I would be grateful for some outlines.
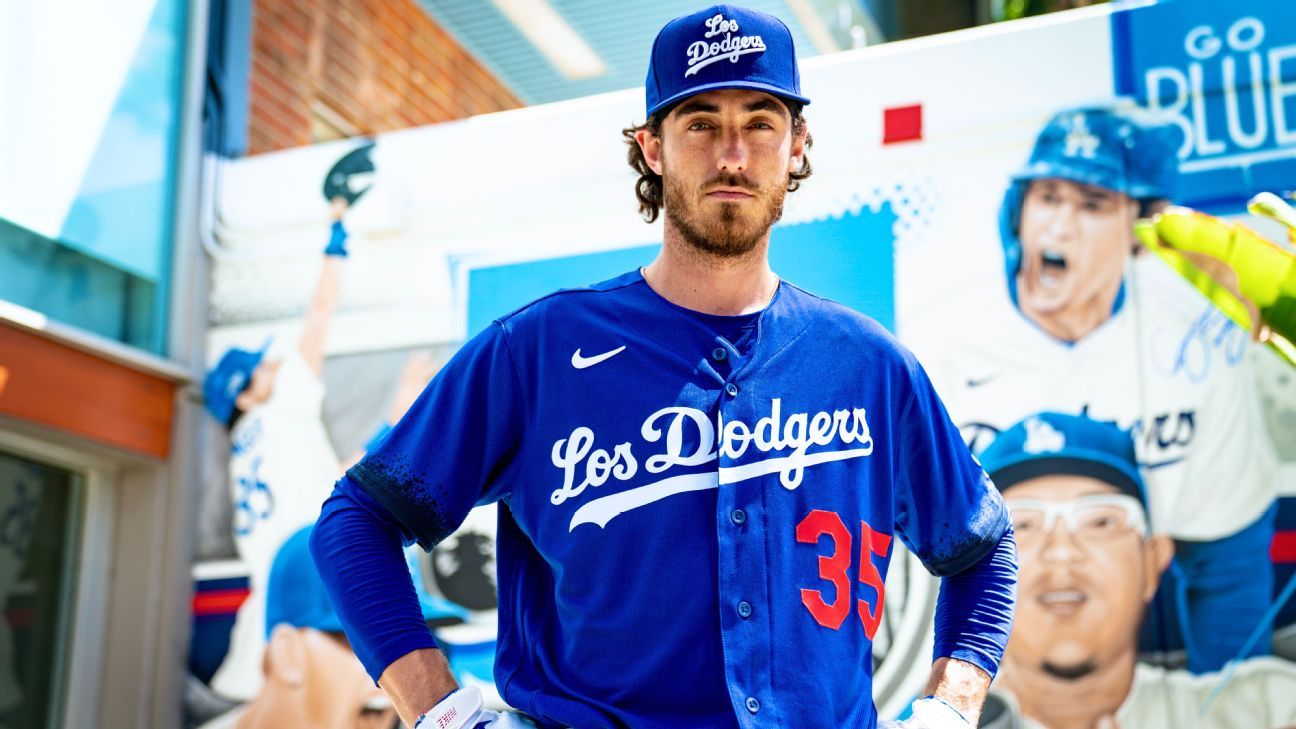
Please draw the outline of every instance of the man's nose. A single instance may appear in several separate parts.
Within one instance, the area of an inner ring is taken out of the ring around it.
[[[1043,536],[1044,540],[1042,553],[1045,560],[1060,561],[1076,561],[1082,553],[1076,537],[1071,531],[1064,519],[1057,518]]]
[[[746,144],[741,133],[735,130],[725,131],[721,141],[721,149],[717,164],[719,170],[723,172],[736,173],[744,172],[748,161]]]
[[[1076,229],[1078,211],[1076,206],[1070,202],[1064,202],[1055,208],[1053,216],[1049,220],[1049,232],[1054,240],[1068,240],[1074,236]]]

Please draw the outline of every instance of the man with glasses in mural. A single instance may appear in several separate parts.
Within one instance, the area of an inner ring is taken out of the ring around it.
[[[1145,729],[1282,728],[1296,723],[1296,666],[1273,657],[1251,658],[1227,672],[1196,675],[1137,663],[1139,624],[1173,555],[1174,541],[1148,519],[1143,483],[1130,434],[1113,425],[1071,415],[1040,412],[1010,427],[982,452],[981,461],[1008,504],[1019,547],[1019,595],[1014,630],[981,721],[983,729],[1095,729],[1125,727]]]
[[[808,136],[791,33],[778,18],[723,4],[675,19],[656,37],[647,74],[646,124],[625,130],[642,214],[650,221],[665,212],[664,243],[655,261],[612,280],[547,296],[495,322],[461,349],[384,441],[339,481],[314,530],[311,546],[353,647],[405,720],[421,729],[496,726],[518,719],[484,711],[473,687],[458,688],[418,615],[399,550],[404,541],[429,548],[450,534],[474,504],[498,501],[499,640],[495,676],[506,701],[546,727],[873,727],[871,647],[879,626],[889,559],[898,537],[943,581],[937,608],[934,659],[924,697],[914,702],[905,729],[972,727],[1007,637],[1014,595],[1015,559],[1006,510],[950,420],[918,362],[873,320],[783,282],[769,267],[769,240],[787,194],[809,175]]]
[[[943,305],[905,325],[902,334],[928,366],[974,452],[979,452],[994,435],[1032,412],[1046,409],[1087,415],[1133,429],[1153,520],[1176,541],[1178,585],[1170,597],[1182,603],[1190,669],[1201,672],[1219,669],[1240,651],[1254,630],[1262,631],[1251,653],[1269,653],[1269,626],[1260,626],[1274,591],[1268,548],[1274,530],[1275,465],[1246,356],[1248,336],[1152,255],[1132,264],[1135,221],[1172,198],[1177,174],[1178,129],[1133,106],[1089,106],[1059,112],[1040,131],[1027,162],[1012,178],[999,215],[1007,285],[991,281],[959,299],[960,318]]]

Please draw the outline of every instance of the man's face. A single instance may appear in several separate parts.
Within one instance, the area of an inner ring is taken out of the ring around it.
[[[1100,187],[1054,178],[1031,180],[1024,196],[1018,233],[1023,247],[1022,264],[1017,276],[1018,302],[1023,311],[1034,318],[1046,320],[1067,320],[1079,317],[1082,335],[1107,318],[1120,284],[1123,267],[1133,242],[1132,230],[1137,214],[1137,204],[1128,196]]]
[[[332,729],[391,729],[397,720],[395,709],[380,689],[373,684],[342,634],[326,633],[311,629],[300,629],[303,634],[307,667],[303,697],[309,708],[308,716],[315,720],[314,726]]]
[[[273,393],[275,380],[281,365],[281,361],[262,361],[253,372],[248,384],[235,400],[236,405],[242,412],[247,412],[268,401]]]
[[[1105,482],[1083,476],[1047,475],[1016,484],[1003,493],[1012,513],[1019,551],[1019,594],[1015,623],[1005,657],[1017,670],[1042,671],[1060,679],[1076,679],[1131,654],[1135,649],[1139,624],[1171,555],[1170,539],[1159,534],[1146,538],[1112,501],[1118,490]],[[1068,508],[1074,516],[1076,534],[1064,518],[1054,518],[1046,529],[1038,508],[1026,510],[1029,501]]]
[[[699,94],[677,105],[663,121],[660,138],[641,132],[640,141],[652,169],[663,176],[665,214],[687,243],[702,252],[721,257],[739,257],[751,251],[767,236],[772,225],[781,216],[790,173],[801,167],[805,136],[793,134],[791,114],[784,103],[767,93],[744,90],[721,90]]]

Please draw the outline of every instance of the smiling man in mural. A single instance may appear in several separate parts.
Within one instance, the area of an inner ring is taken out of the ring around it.
[[[476,688],[457,688],[422,621],[401,552],[402,542],[430,548],[450,534],[473,505],[500,501],[497,556],[500,630],[495,675],[505,700],[543,727],[872,726],[871,647],[880,622],[889,561],[897,538],[942,579],[931,680],[902,726],[914,729],[973,727],[1008,637],[1015,596],[1016,557],[1006,508],[950,420],[919,363],[874,321],[781,280],[769,266],[770,233],[788,195],[810,174],[808,133],[791,33],[776,17],[721,4],[669,22],[655,39],[647,78],[646,124],[625,131],[641,214],[651,222],[664,210],[664,243],[656,260],[606,282],[551,294],[495,321],[462,348],[385,440],[339,480],[315,528],[311,546],[355,652],[407,722],[421,729],[517,725],[520,716],[484,711]]]
[[[937,311],[937,317],[912,321],[902,333],[927,364],[974,452],[981,450],[994,435],[1030,413],[1046,409],[1090,416],[1132,428],[1153,518],[1176,542],[1179,585],[1157,604],[1186,615],[1185,638],[1154,636],[1162,650],[1186,642],[1190,669],[1214,671],[1240,651],[1268,608],[1274,586],[1267,551],[1273,532],[1275,485],[1274,458],[1264,426],[1246,353],[1249,337],[1153,256],[1132,257],[1134,223],[1141,213],[1173,197],[1178,127],[1159,123],[1135,107],[1095,106],[1066,110],[1054,116],[1039,134],[1027,162],[1012,178],[999,215],[1007,285],[989,281],[960,307],[967,317]],[[1252,653],[1269,652],[1267,631],[1256,642]]]
[[[1041,412],[1004,431],[982,454],[982,462],[1010,508],[1020,554],[1020,591],[1014,630],[981,724],[984,729],[1057,729],[1117,727],[1159,728],[1286,727],[1296,722],[1296,665],[1271,657],[1254,658],[1236,665],[1232,672],[1199,675],[1137,663],[1139,623],[1173,555],[1173,541],[1148,519],[1143,484],[1129,433],[1113,425],[1071,415]]]

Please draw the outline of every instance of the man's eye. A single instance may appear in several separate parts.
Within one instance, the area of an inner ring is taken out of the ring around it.
[[[688,128],[689,130],[698,131],[702,131],[711,128],[711,125],[707,122],[697,121],[690,124]]]
[[[751,126],[758,129],[767,130],[773,129],[773,126],[767,122],[762,121],[758,122],[754,122]]]

